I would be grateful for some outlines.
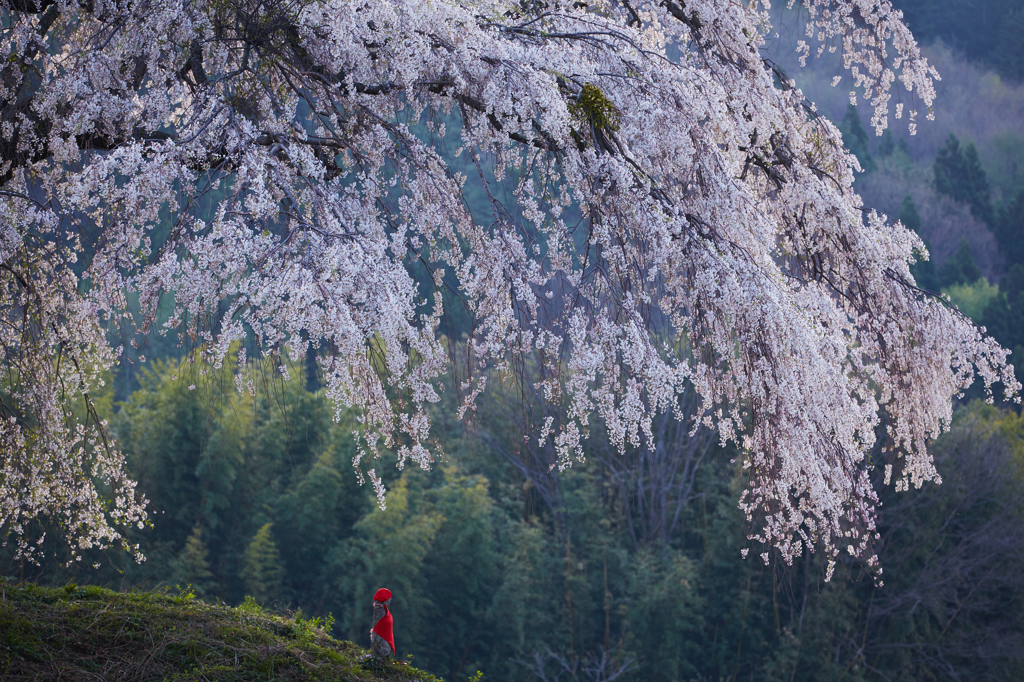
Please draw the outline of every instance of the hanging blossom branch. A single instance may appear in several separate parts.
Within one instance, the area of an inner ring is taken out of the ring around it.
[[[237,340],[297,356],[318,347],[326,394],[361,418],[359,468],[389,449],[405,464],[431,465],[429,406],[451,364],[439,326],[446,314],[441,289],[453,289],[471,312],[463,411],[485,390],[485,369],[514,379],[555,408],[531,437],[554,447],[563,468],[575,458],[596,414],[615,449],[654,443],[653,418],[679,408],[688,390],[701,397],[697,420],[740,445],[750,482],[739,503],[763,528],[751,536],[789,561],[807,548],[851,552],[871,564],[876,500],[865,459],[884,411],[890,473],[900,488],[939,479],[926,445],[949,424],[952,398],[975,379],[1019,389],[1005,351],[953,310],[916,290],[908,264],[926,250],[916,235],[863,208],[852,188],[854,160],[838,135],[758,53],[769,27],[765,2],[645,0],[570,5],[481,0],[423,3],[400,0],[227,0],[174,3],[107,0],[4,0],[1,36],[10,58],[0,70],[0,225],[4,374],[0,526],[16,533],[24,520],[49,515],[60,519],[69,543],[104,544],[146,513],[101,425],[76,408],[118,356],[106,343],[102,325],[133,325],[125,294],[137,293],[143,309],[139,332],[154,331],[160,299],[172,293],[176,307],[161,332],[178,331],[206,361],[219,365]],[[885,0],[806,1],[811,39],[841,46],[857,90],[876,105],[876,129],[886,126],[888,94],[895,79],[929,106],[935,77],[900,18]],[[475,222],[463,196],[464,182],[431,142],[455,139],[487,190],[494,220]],[[425,304],[410,272],[417,263],[429,266],[437,292]],[[96,477],[119,491],[109,512],[97,506]],[[488,187],[515,178],[514,206],[502,205]],[[374,466],[369,472],[383,505],[385,485]]]

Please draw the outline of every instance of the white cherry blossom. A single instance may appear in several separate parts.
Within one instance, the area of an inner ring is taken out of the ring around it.
[[[866,459],[884,414],[886,465],[900,488],[938,479],[926,445],[950,423],[952,398],[975,379],[1019,389],[1004,350],[946,304],[916,288],[907,264],[927,253],[915,234],[864,208],[852,187],[856,159],[844,150],[839,134],[758,51],[770,31],[767,0],[600,0],[583,4],[498,0],[4,0],[0,70],[0,280],[5,291],[0,329],[5,357],[0,429],[0,533],[16,535],[29,519],[56,518],[73,546],[107,545],[145,518],[145,504],[90,404],[89,393],[119,356],[105,336],[109,326],[183,334],[187,347],[218,365],[236,340],[295,358],[317,347],[327,396],[360,417],[360,457],[383,505],[386,479],[372,463],[384,447],[425,468],[432,462],[428,405],[436,400],[456,341],[445,339],[442,289],[453,287],[472,315],[461,409],[470,410],[492,372],[555,407],[534,438],[553,443],[564,467],[578,456],[593,418],[601,418],[618,448],[652,439],[652,416],[670,409],[690,384],[704,401],[701,419],[740,446],[750,481],[739,503],[760,529],[751,536],[791,559],[810,547],[871,557],[876,500]],[[800,50],[841,49],[856,96],[873,103],[875,130],[884,130],[894,83],[902,98],[930,108],[935,74],[888,0],[806,0],[807,38]],[[494,215],[476,221],[464,201],[466,183],[483,184]],[[478,170],[467,177],[439,152],[439,140]],[[435,295],[423,303],[414,268],[432,270]],[[158,303],[173,294],[172,320],[156,330]],[[495,181],[515,184],[513,201],[499,202]],[[96,481],[116,491],[116,503],[105,511]],[[130,315],[126,294],[139,295],[142,319]]]

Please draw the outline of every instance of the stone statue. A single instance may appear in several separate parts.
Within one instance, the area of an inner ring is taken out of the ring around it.
[[[373,620],[375,624],[371,630],[371,653],[374,659],[385,660],[394,655],[395,649],[393,634],[393,623],[392,616],[388,608],[392,597],[391,591],[385,588],[381,588],[375,593],[373,606],[374,610]]]

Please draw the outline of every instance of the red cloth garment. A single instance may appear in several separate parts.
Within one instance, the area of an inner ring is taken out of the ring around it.
[[[390,644],[393,656],[396,652],[393,635],[393,620],[388,607],[384,604],[385,612],[385,616],[378,621],[373,628],[373,632]],[[382,587],[374,596],[375,601],[384,602],[390,599],[393,594],[388,590]]]
[[[395,651],[393,635],[393,620],[389,610],[385,605],[386,614],[377,623],[372,630],[390,645],[393,655]]]

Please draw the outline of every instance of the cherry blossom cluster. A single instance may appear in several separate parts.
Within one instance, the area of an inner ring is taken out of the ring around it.
[[[144,525],[147,501],[135,490],[136,484],[126,473],[124,461],[90,400],[90,393],[102,389],[104,373],[117,357],[108,345],[100,311],[88,297],[80,295],[77,277],[69,266],[76,261],[74,241],[65,247],[40,236],[42,230],[58,231],[51,214],[27,209],[9,196],[0,196],[0,223],[4,232],[0,255],[3,295],[0,299],[0,336],[3,343],[4,381],[0,393],[0,528],[3,532],[3,546],[14,542],[14,559],[37,562],[46,533],[33,526],[42,523],[65,531],[70,561],[82,561],[82,550],[120,545],[141,562],[142,553],[124,537],[123,528]]]
[[[951,398],[980,376],[988,389],[1000,380],[1011,395],[1019,388],[1004,351],[954,310],[916,288],[908,265],[927,251],[915,234],[864,208],[852,187],[856,159],[844,150],[839,134],[758,51],[770,28],[765,0],[602,0],[588,4],[466,0],[135,0],[2,0],[9,9],[1,35],[11,60],[2,69],[1,276],[6,292],[2,343],[6,354],[0,527],[16,531],[23,519],[52,514],[84,544],[111,541],[118,527],[144,519],[144,506],[101,427],[76,407],[118,355],[105,342],[106,326],[137,326],[140,333],[179,333],[203,360],[218,366],[238,340],[272,353],[317,353],[327,395],[360,418],[358,468],[387,450],[426,468],[431,462],[429,405],[437,400],[456,341],[443,337],[445,290],[464,302],[474,320],[464,344],[471,373],[461,384],[462,411],[472,408],[492,373],[556,407],[531,438],[555,446],[562,467],[572,463],[597,417],[618,449],[653,441],[652,417],[673,410],[689,386],[702,397],[701,420],[741,447],[750,482],[739,504],[762,528],[751,536],[790,561],[804,550],[848,551],[871,564],[876,499],[867,459],[884,413],[887,463],[900,487],[938,479],[926,445],[950,423]],[[809,38],[842,51],[858,92],[875,104],[875,128],[885,128],[891,85],[929,105],[935,76],[897,14],[886,0],[806,1]],[[482,184],[492,210],[485,220],[468,210],[465,184]],[[97,479],[120,492],[106,514],[97,508]],[[453,169],[445,147],[477,171],[468,177]],[[386,486],[375,466],[368,472],[383,506]],[[414,274],[424,268],[434,289],[426,299]],[[158,304],[172,296],[171,320],[158,323]],[[138,294],[142,320],[130,315],[126,294]],[[502,199],[497,184],[513,185],[512,199]]]

